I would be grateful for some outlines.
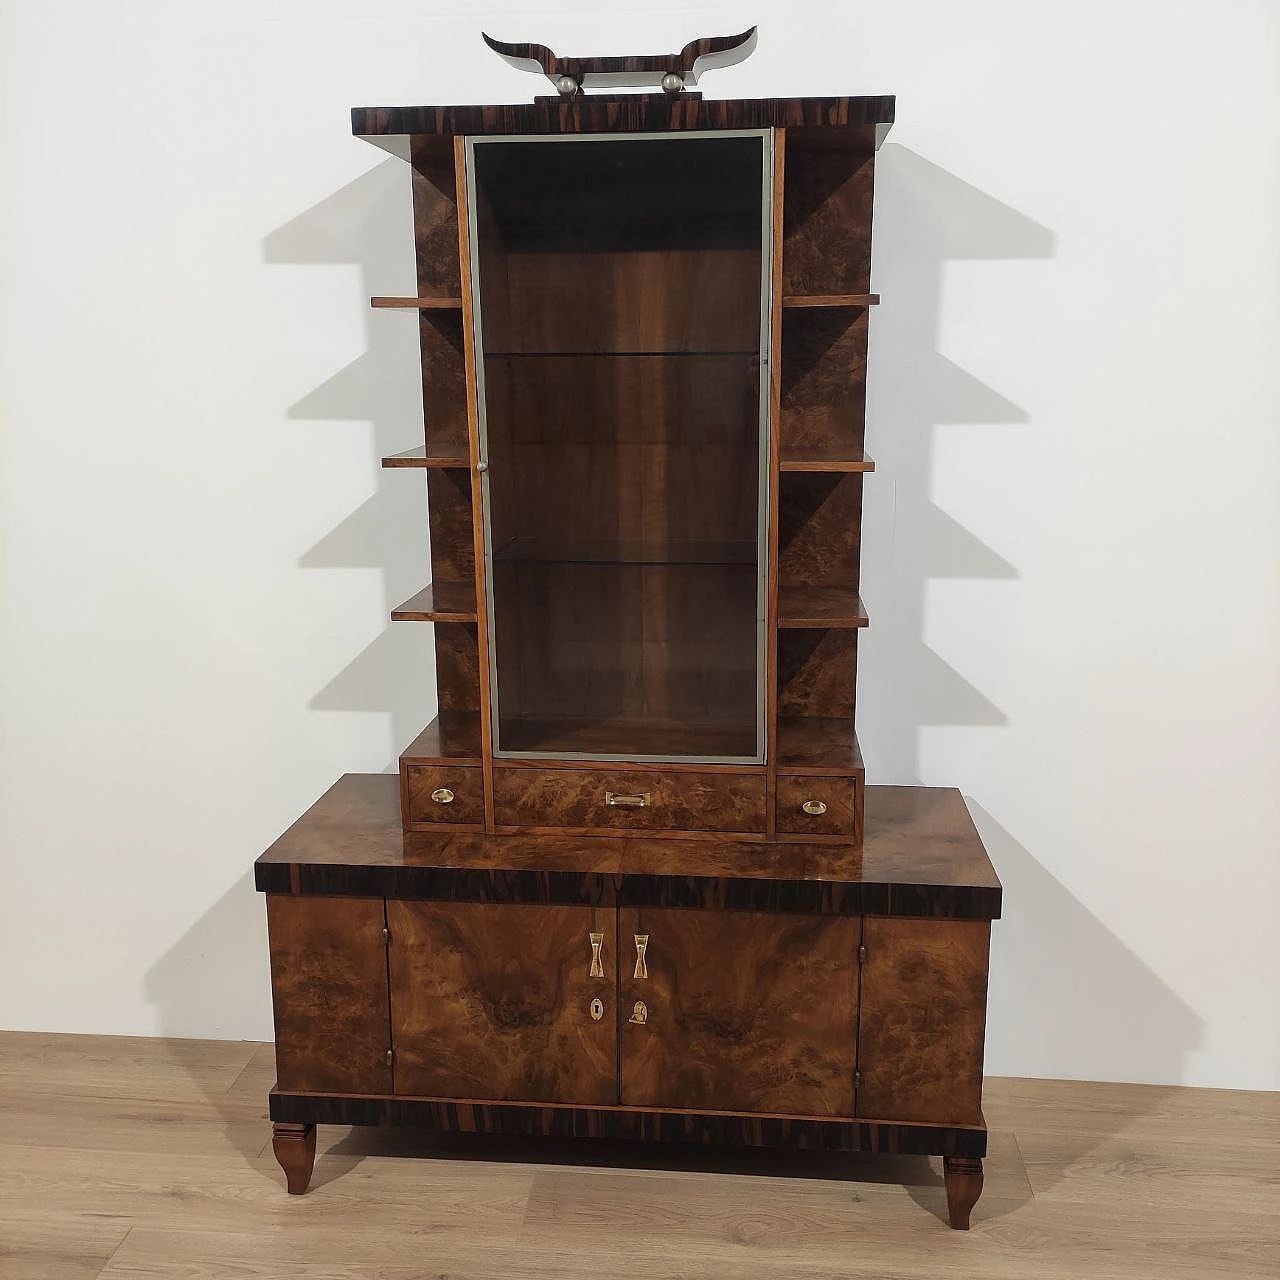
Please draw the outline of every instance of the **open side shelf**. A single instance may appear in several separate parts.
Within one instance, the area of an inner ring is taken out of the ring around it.
[[[784,773],[839,776],[862,770],[864,766],[851,717],[799,717],[779,717],[777,729],[777,769]]]
[[[465,445],[460,445],[456,448],[429,454],[424,445],[419,447],[384,457],[381,461],[382,467],[387,469],[404,468],[429,469],[468,469],[471,463],[465,453]]]
[[[784,309],[801,308],[834,308],[838,307],[859,308],[880,304],[880,294],[859,294],[784,295],[782,303]]]
[[[482,756],[480,712],[476,711],[441,711],[400,755],[401,763],[411,764],[480,765]]]
[[[444,311],[460,310],[462,303],[460,297],[404,297],[374,296],[370,298],[371,308],[382,309],[438,310]]]
[[[431,583],[392,611],[391,618],[397,621],[474,622],[477,618],[474,582],[443,582]]]
[[[875,471],[875,462],[864,452],[837,446],[808,445],[792,446],[784,445],[779,460],[779,471],[792,472],[870,473]]]
[[[813,629],[836,628],[861,628],[869,625],[869,618],[858,592],[851,589],[832,587],[780,586],[778,594],[778,626],[782,628]]]

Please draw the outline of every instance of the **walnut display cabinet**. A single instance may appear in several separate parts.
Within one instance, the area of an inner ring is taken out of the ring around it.
[[[398,776],[347,775],[257,861],[257,885],[267,896],[279,1071],[269,1108],[290,1192],[307,1189],[318,1124],[411,1124],[474,1132],[686,1141],[943,1155],[951,1225],[967,1228],[986,1148],[981,1089],[990,920],[1000,915],[1000,885],[957,791],[866,786],[854,726],[857,637],[868,621],[859,594],[865,388],[875,155],[893,117],[892,97],[709,102],[686,92],[591,98],[574,92],[522,106],[356,109],[353,130],[409,163],[417,250],[417,296],[371,300],[407,312],[422,337],[423,444],[383,463],[426,476],[431,581],[391,616],[433,623],[440,713],[402,753]]]

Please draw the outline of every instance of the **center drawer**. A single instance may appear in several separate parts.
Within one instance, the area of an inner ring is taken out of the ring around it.
[[[765,832],[765,782],[763,774],[551,769],[496,768],[494,772],[495,818],[498,827],[593,829],[624,831],[680,830],[749,833]]]

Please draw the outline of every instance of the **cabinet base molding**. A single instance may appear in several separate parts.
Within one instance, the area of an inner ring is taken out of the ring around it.
[[[846,1118],[825,1118],[758,1114],[454,1100],[403,1096],[363,1096],[286,1092],[274,1088],[269,1097],[269,1112],[276,1129],[312,1129],[311,1148],[314,1155],[314,1125],[318,1123],[380,1127],[413,1127],[440,1132],[529,1137],[624,1139],[758,1147],[774,1147],[823,1152],[841,1151],[901,1155],[941,1155],[948,1158],[948,1199],[951,1195],[950,1162],[957,1163],[957,1178],[973,1176],[971,1166],[976,1166],[978,1192],[973,1193],[970,1209],[981,1187],[981,1158],[987,1151],[986,1125],[954,1126]]]
[[[316,1129],[314,1123],[274,1122],[272,1143],[275,1156],[286,1176],[286,1183],[289,1194],[300,1195],[307,1191],[312,1176],[316,1147]]]

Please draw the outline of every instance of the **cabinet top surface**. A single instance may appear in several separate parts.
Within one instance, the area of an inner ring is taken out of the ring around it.
[[[959,791],[939,788],[867,786],[863,848],[837,843],[773,843],[716,838],[680,839],[403,832],[401,825],[399,779],[394,775],[348,775],[343,777],[257,859],[258,889],[300,892],[385,892],[400,896],[463,896],[500,878],[516,900],[525,897],[511,885],[535,881],[541,893],[553,879],[563,881],[560,891],[586,899],[607,898],[609,886],[625,884],[672,906],[714,902],[772,909],[851,911],[855,899],[874,913],[994,918],[1000,911],[1001,886]]]
[[[387,146],[383,140],[418,135],[491,135],[498,134],[710,130],[786,127],[829,130],[845,144],[869,149],[879,146],[894,119],[894,96],[749,99],[705,99],[697,94],[656,94],[585,94],[566,99],[551,97],[521,104],[360,107],[351,109],[353,134]]]

